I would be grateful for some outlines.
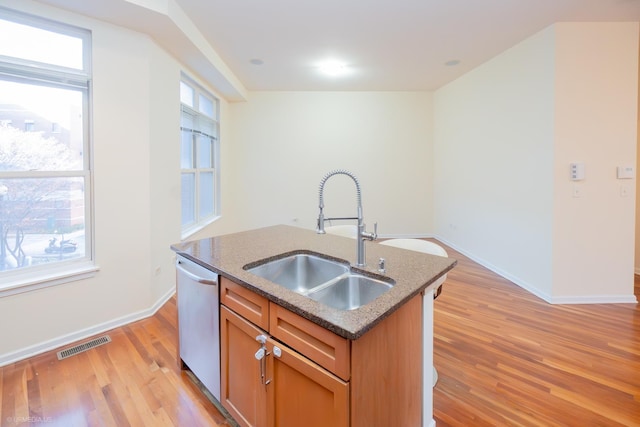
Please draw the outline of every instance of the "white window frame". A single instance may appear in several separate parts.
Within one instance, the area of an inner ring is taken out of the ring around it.
[[[181,83],[190,87],[193,91],[193,105],[187,105],[181,101],[181,126],[180,131],[181,137],[180,144],[182,144],[182,134],[186,131],[192,133],[194,156],[193,168],[183,168],[182,163],[180,170],[180,180],[186,174],[195,176],[195,188],[194,209],[193,216],[195,220],[188,224],[183,224],[182,211],[182,193],[181,197],[181,238],[185,239],[220,218],[220,160],[219,113],[220,101],[192,79],[183,73],[181,77]],[[204,173],[212,173],[214,181],[212,198],[213,212],[208,216],[200,216],[200,176]],[[198,162],[200,145],[194,142],[199,135],[204,135],[212,138],[213,164],[211,168],[200,167]],[[200,110],[199,101],[201,95],[213,103],[213,116],[206,115]],[[184,115],[192,116],[194,124],[193,129],[182,126]],[[213,125],[213,136],[201,124],[203,120]]]
[[[94,276],[98,268],[95,264],[94,252],[92,150],[90,138],[91,64],[91,31],[35,16],[0,7],[0,18],[25,25],[82,39],[83,53],[83,64],[81,70],[45,63],[0,55],[0,79],[22,83],[77,90],[83,94],[83,169],[75,171],[12,171],[0,172],[0,178],[33,178],[78,177],[84,179],[85,251],[84,257],[19,269],[0,274],[0,297],[3,297]]]

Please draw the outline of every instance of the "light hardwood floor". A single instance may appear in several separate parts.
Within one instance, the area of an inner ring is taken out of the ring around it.
[[[450,256],[459,259],[459,264],[449,274],[442,294],[435,302],[434,360],[440,377],[434,391],[434,412],[437,426],[640,426],[640,308],[634,304],[552,306],[447,247]],[[0,368],[0,423],[1,427],[38,425],[49,426],[228,426],[219,411],[204,397],[176,362],[176,299],[170,299],[154,317],[108,332],[112,342],[59,362],[54,351]],[[640,293],[640,279],[636,275],[636,294]]]
[[[438,427],[461,426],[640,426],[640,309],[638,304],[566,305],[550,305],[447,247],[450,256],[458,259],[459,263],[449,275],[442,294],[434,303],[434,363],[439,373],[439,381],[434,390],[434,413]],[[635,276],[636,297],[640,284],[640,278]]]

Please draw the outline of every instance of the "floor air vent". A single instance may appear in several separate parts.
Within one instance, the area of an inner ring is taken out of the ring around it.
[[[67,349],[57,352],[58,360],[62,360],[104,344],[111,342],[110,336],[106,335],[101,337],[100,337]]]

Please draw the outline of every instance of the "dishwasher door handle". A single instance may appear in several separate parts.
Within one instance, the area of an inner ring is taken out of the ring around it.
[[[217,284],[217,280],[213,280],[200,277],[192,273],[183,267],[178,263],[176,266],[177,270],[178,269],[190,279],[202,284],[207,285],[216,286]]]

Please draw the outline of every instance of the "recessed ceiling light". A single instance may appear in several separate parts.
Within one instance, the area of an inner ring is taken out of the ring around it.
[[[252,58],[249,62],[254,65],[263,65],[264,63],[263,59],[255,58],[253,60]]]
[[[455,66],[460,64],[461,62],[461,61],[457,59],[452,59],[454,60],[450,60],[444,63],[444,65],[449,66]]]
[[[320,63],[318,67],[321,72],[326,75],[334,77],[344,75],[348,73],[350,69],[344,63],[337,61],[330,60],[332,61],[327,61]]]

